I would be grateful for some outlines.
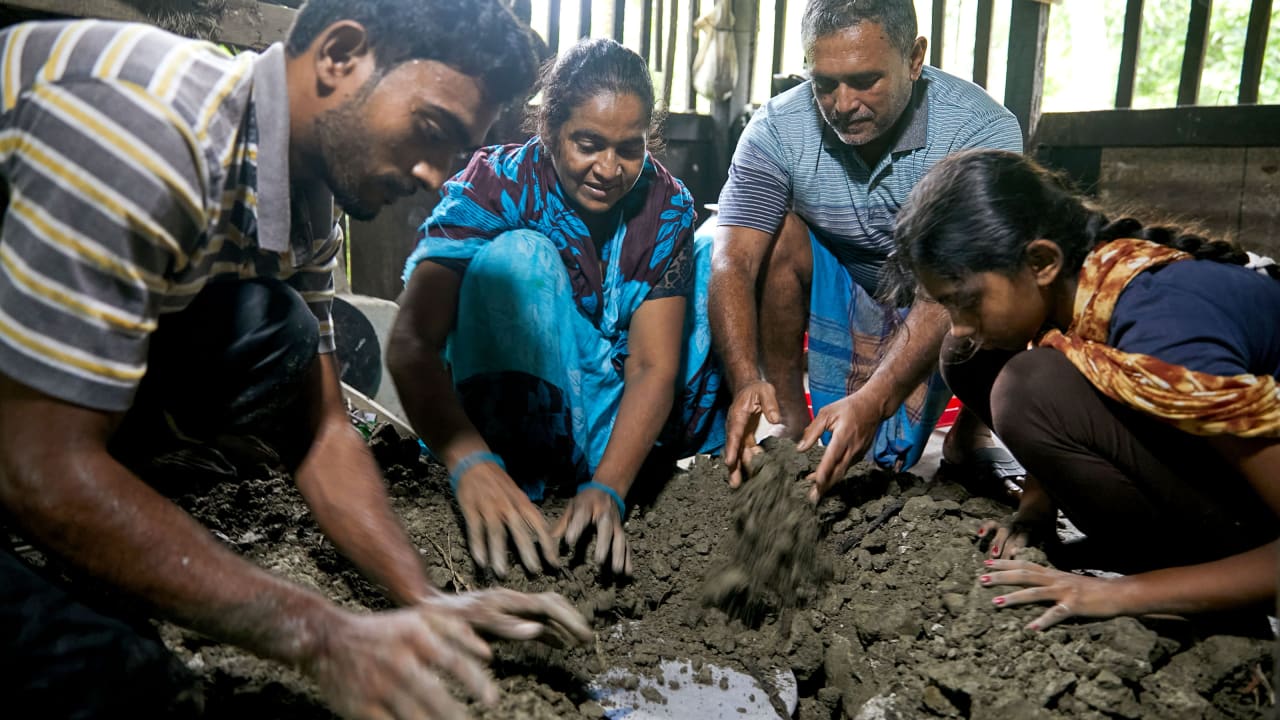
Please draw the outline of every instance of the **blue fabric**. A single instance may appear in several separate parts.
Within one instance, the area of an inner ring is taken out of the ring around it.
[[[491,447],[507,461],[512,476],[533,500],[541,500],[549,484],[574,487],[592,478],[612,434],[624,388],[623,367],[628,353],[625,329],[607,333],[579,311],[569,276],[552,240],[532,230],[515,230],[500,235],[473,253],[459,292],[457,323],[445,351],[466,412]],[[710,337],[705,308],[710,265],[710,243],[697,245],[695,295],[686,317],[682,367],[685,373],[672,415],[658,442],[682,455],[714,451],[723,444],[723,403],[716,403],[720,375],[710,384],[697,371],[710,363]],[[636,308],[617,305],[643,302],[644,292],[631,292],[612,269],[603,293],[605,317],[629,316]]]
[[[810,393],[815,414],[828,405],[843,399],[862,386],[878,366],[892,334],[901,324],[907,310],[883,305],[870,296],[836,257],[814,234],[810,233],[813,257],[808,348],[808,376]],[[893,416],[881,423],[867,457],[882,467],[908,469],[917,463],[929,438],[952,394],[939,373],[934,373],[926,384],[917,389]],[[830,442],[828,433],[823,442]]]
[[[1244,374],[1280,376],[1280,281],[1243,267],[1205,260],[1186,260],[1141,273],[1122,291],[1112,315],[1108,344],[1124,352],[1145,354],[1199,372],[1225,376]]]

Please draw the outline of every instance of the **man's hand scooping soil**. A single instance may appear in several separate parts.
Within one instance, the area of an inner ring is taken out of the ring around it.
[[[591,641],[591,629],[579,613],[563,598],[553,593],[528,594],[500,589],[431,598],[410,608],[364,616],[340,610],[320,636],[317,650],[302,666],[315,680],[332,708],[347,718],[466,718],[462,704],[452,697],[438,675],[444,674],[458,681],[469,694],[486,705],[496,701],[498,688],[483,667],[492,655],[481,634],[508,640],[541,640],[561,646]]]

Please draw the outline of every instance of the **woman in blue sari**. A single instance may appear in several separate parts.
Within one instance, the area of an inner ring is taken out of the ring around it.
[[[650,454],[668,460],[717,449],[723,440],[717,397],[720,379],[712,360],[705,298],[711,247],[694,247],[694,205],[688,190],[649,154],[655,122],[653,91],[647,66],[637,54],[608,39],[579,42],[548,69],[543,81],[543,101],[531,120],[538,135],[522,145],[485,147],[441,190],[442,200],[422,227],[419,242],[405,265],[406,289],[388,353],[389,365],[411,423],[437,458],[446,464],[467,527],[469,546],[477,563],[505,576],[508,535],[528,571],[559,565],[559,542],[575,545],[594,526],[596,563],[629,574],[631,559],[623,528],[628,493]],[[574,496],[553,528],[532,502],[566,487]]]

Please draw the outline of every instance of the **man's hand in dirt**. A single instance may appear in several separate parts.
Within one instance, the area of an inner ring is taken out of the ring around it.
[[[782,417],[773,385],[762,380],[743,386],[735,395],[726,417],[726,439],[723,456],[723,460],[729,472],[729,486],[736,489],[748,477],[757,457],[764,451],[756,444],[755,435],[762,413],[770,423],[780,423]]]
[[[584,532],[589,525],[594,525],[596,538],[593,559],[596,564],[602,567],[612,558],[611,569],[615,575],[632,575],[632,556],[617,503],[604,491],[587,487],[572,499],[557,523],[552,534],[557,543],[563,538],[571,547],[576,547],[579,541],[584,538]]]
[[[473,559],[481,567],[489,567],[498,577],[505,577],[508,569],[507,538],[508,533],[516,546],[523,566],[533,573],[541,572],[542,566],[535,543],[541,548],[541,555],[549,566],[560,567],[558,544],[553,541],[544,517],[507,473],[496,464],[484,463],[471,467],[458,481],[457,497],[467,528],[468,540]]]
[[[997,608],[1011,607],[1031,603],[1052,603],[1051,607],[1026,626],[1028,630],[1043,630],[1072,617],[1110,618],[1124,613],[1117,603],[1118,594],[1112,579],[1084,576],[1045,567],[1023,560],[989,559],[983,562],[988,568],[978,580],[983,587],[1006,585],[1024,586],[1024,588],[992,599]]]
[[[882,417],[880,400],[864,392],[857,392],[823,408],[809,425],[797,447],[802,453],[813,447],[827,431],[831,433],[831,439],[816,470],[807,478],[814,483],[809,493],[809,501],[816,502],[837,482],[843,479],[849,467],[859,461],[865,454],[873,441]]]
[[[439,675],[451,676],[469,694],[486,705],[497,701],[498,688],[484,668],[492,655],[481,634],[512,640],[544,639],[562,645],[586,642],[593,638],[589,625],[562,597],[551,593],[532,595],[506,590],[491,590],[432,598],[407,609],[366,615],[340,611],[324,630],[318,653],[303,664],[303,669],[315,679],[328,704],[337,712],[347,718],[465,718],[465,710],[442,683]]]

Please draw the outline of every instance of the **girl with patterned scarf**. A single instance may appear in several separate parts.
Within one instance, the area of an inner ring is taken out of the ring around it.
[[[608,39],[579,42],[549,68],[542,83],[543,100],[532,120],[538,135],[521,145],[487,147],[474,154],[466,168],[443,187],[440,202],[426,222],[405,270],[406,289],[389,350],[389,365],[411,422],[435,456],[448,466],[475,562],[505,576],[508,533],[526,568],[537,573],[543,561],[558,567],[560,539],[574,546],[590,525],[596,530],[595,562],[629,575],[632,561],[623,530],[628,493],[647,460],[656,468],[686,455],[715,450],[722,444],[722,418],[716,418],[719,375],[712,361],[705,309],[711,247],[694,247],[694,203],[687,189],[648,153],[656,120],[649,71],[639,55]],[[565,486],[574,497],[553,529],[532,502]]]
[[[940,358],[943,376],[958,397],[993,428],[1030,472],[1011,526],[986,523],[978,533],[994,537],[981,584],[1024,586],[993,599],[998,608],[1037,602],[1052,605],[1029,626],[1041,630],[1067,618],[1274,609],[1280,527],[1280,285],[1270,269],[1245,268],[1249,255],[1232,245],[1124,219],[1111,222],[1072,193],[1059,179],[1018,154],[988,150],[960,153],[938,164],[917,187],[898,219],[898,266],[912,270],[921,290],[948,309],[953,326]],[[1068,573],[1015,559],[1035,531],[1052,533],[1060,509],[1088,538],[1050,557],[1058,563],[1129,573],[1105,579]]]

